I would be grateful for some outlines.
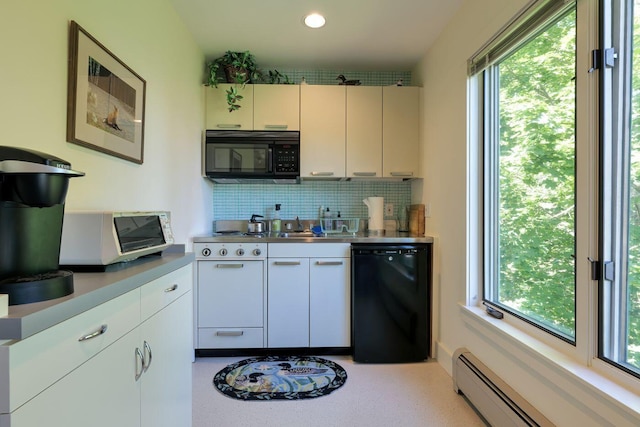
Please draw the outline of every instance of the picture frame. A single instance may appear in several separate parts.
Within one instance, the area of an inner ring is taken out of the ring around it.
[[[74,21],[70,21],[67,117],[67,141],[76,144],[139,164],[143,164],[146,85],[146,81]]]

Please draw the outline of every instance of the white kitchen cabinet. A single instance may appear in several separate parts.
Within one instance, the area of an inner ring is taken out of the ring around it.
[[[254,110],[253,103],[253,85],[249,84],[244,86],[232,84],[224,84],[220,83],[217,88],[209,86],[205,86],[205,124],[207,129],[216,130],[253,130],[253,114]],[[226,92],[232,86],[236,86],[238,93],[244,98],[238,101],[239,109],[231,112],[228,109],[228,104],[226,98]]]
[[[350,257],[339,257],[337,258],[310,258],[310,264],[309,327],[310,347],[349,347],[351,343],[350,327],[351,321]]]
[[[307,244],[301,243],[269,244],[268,272],[268,347],[350,347],[350,244],[346,243]]]
[[[0,409],[0,427],[29,427],[44,425],[55,427],[96,426],[168,427],[177,425],[191,426],[192,299],[191,294],[192,270],[191,265],[184,267],[23,340],[4,344],[0,349],[0,365],[6,381],[0,388],[3,403]]]
[[[405,87],[389,86],[383,88],[383,177],[406,178],[412,178],[419,177],[420,107],[420,87]]]
[[[239,259],[231,260],[219,259],[217,260],[201,260],[197,262],[198,291],[197,344],[197,349],[246,348],[263,348],[265,341],[264,335],[266,319],[266,261],[262,259]]]
[[[301,141],[300,146],[301,178],[340,178],[345,177],[346,171],[346,86],[301,85],[300,90],[300,123]]]
[[[309,347],[309,258],[281,258],[269,259],[268,268],[268,348],[287,347]]]
[[[140,369],[141,362],[136,359],[134,351],[139,344],[139,331],[135,329],[86,362],[9,415],[0,416],[0,427],[32,427],[37,426],[60,427],[111,427],[115,426],[132,427],[140,427],[140,384],[134,377],[134,365]]]
[[[258,84],[253,86],[254,92],[254,107],[253,130],[298,131],[300,128],[300,85],[266,84]]]
[[[141,311],[143,315],[143,322],[139,328],[140,341],[138,345],[145,361],[144,371],[139,380],[141,384],[141,406],[140,415],[142,427],[167,427],[191,425],[192,413],[192,392],[191,367],[193,352],[192,332],[193,328],[192,267],[188,266],[169,274],[146,285],[141,289],[142,297]],[[145,314],[151,315],[145,320]]]
[[[382,93],[382,86],[348,86],[346,90],[346,176],[360,178],[382,177]]]

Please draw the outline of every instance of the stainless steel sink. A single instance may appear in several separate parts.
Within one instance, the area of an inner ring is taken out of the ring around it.
[[[320,237],[312,232],[312,231],[307,230],[305,231],[288,231],[280,232],[277,237],[282,238],[303,238]]]

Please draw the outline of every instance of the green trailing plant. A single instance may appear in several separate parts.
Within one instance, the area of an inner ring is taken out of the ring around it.
[[[233,112],[241,107],[238,102],[243,99],[243,96],[239,94],[236,86],[231,86],[226,92],[226,99],[229,106],[228,108],[229,112]]]
[[[266,74],[258,68],[254,55],[247,51],[226,51],[223,55],[208,63],[208,75],[207,84],[214,87],[218,88],[218,83],[225,82],[233,84],[226,91],[226,98],[229,112],[233,112],[242,107],[238,102],[244,98],[239,93],[237,88],[243,88],[248,83],[258,83],[262,82],[272,84],[293,84],[289,77],[276,70],[269,70]]]
[[[258,80],[261,76],[257,66],[254,55],[247,51],[242,52],[226,51],[223,55],[208,63],[209,71],[208,84],[217,87],[218,82],[223,82],[239,84],[243,85],[252,81]],[[225,79],[220,75],[224,70]]]
[[[271,84],[294,84],[294,82],[290,81],[289,77],[286,75],[281,73],[277,70],[273,69],[275,70],[269,70],[267,76],[267,82]]]

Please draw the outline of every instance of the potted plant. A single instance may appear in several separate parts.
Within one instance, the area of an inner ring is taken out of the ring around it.
[[[226,98],[229,112],[233,112],[241,107],[239,102],[244,97],[238,93],[238,85],[242,88],[248,83],[255,83],[260,81],[273,84],[292,84],[288,76],[282,74],[276,70],[273,71],[269,70],[266,76],[258,67],[254,55],[247,51],[240,52],[236,51],[226,51],[223,55],[208,63],[209,74],[208,75],[208,84],[217,88],[218,83],[222,82],[233,83],[226,91]],[[224,70],[224,78],[222,75]]]
[[[226,51],[223,55],[208,63],[209,72],[208,79],[208,84],[217,88],[218,83],[223,81],[244,87],[245,84],[259,78],[259,73],[254,56],[248,51],[241,52],[233,51]],[[231,86],[226,92],[226,96],[229,112],[235,111],[240,108],[239,102],[243,97],[238,92],[237,86]],[[224,72],[225,77],[220,76],[222,68]]]
[[[224,70],[227,83],[245,84],[254,80],[259,79],[260,73],[257,67],[254,55],[247,51],[242,52],[230,51],[226,51],[221,57],[217,58],[208,64],[209,70],[209,74],[208,83],[213,86],[217,87],[217,83],[221,82],[225,80],[219,74],[220,69]]]

